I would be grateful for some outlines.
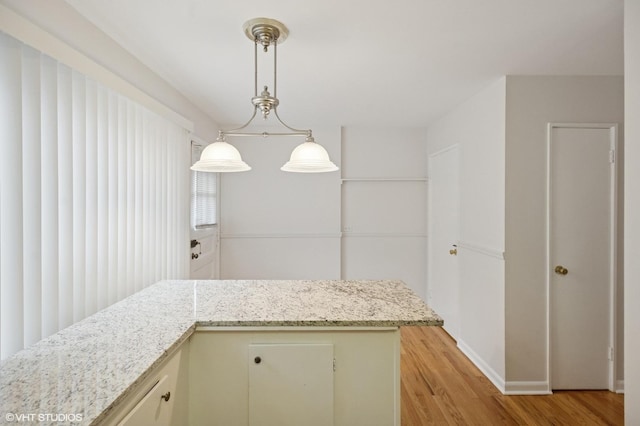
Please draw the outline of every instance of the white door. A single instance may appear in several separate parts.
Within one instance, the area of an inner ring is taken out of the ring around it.
[[[458,338],[460,332],[459,295],[459,275],[457,257],[457,244],[459,236],[459,147],[455,145],[429,156],[429,205],[428,254],[428,303],[444,320],[444,328],[454,339]]]
[[[551,385],[552,389],[606,389],[612,386],[610,376],[612,368],[611,338],[614,274],[615,212],[615,126],[549,125],[549,268]]]
[[[219,254],[218,207],[218,186],[219,175],[215,173],[199,172],[191,171],[191,213],[190,226],[191,248],[190,279],[215,279],[219,276],[218,272]],[[193,138],[191,146],[192,150],[192,165],[199,159],[202,151],[207,144],[203,141]]]

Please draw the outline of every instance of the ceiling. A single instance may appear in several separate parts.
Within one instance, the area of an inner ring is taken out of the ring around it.
[[[289,125],[305,128],[322,125],[348,125],[424,127],[502,75],[621,75],[623,71],[623,0],[615,0],[273,0],[269,1],[243,0],[66,0],[69,4],[161,76],[221,125],[244,123],[252,113],[253,79],[253,44],[243,33],[243,22],[256,17],[269,17],[283,22],[290,31],[289,37],[278,49],[278,82],[279,114]],[[270,77],[257,82],[271,86]]]

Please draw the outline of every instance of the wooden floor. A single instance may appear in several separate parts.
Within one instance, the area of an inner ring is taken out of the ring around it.
[[[458,349],[454,340],[440,327],[402,327],[401,332],[402,339],[401,354],[401,426],[453,425],[623,425],[623,395],[605,391],[570,391],[556,392],[552,395],[530,396],[504,396],[493,385]]]

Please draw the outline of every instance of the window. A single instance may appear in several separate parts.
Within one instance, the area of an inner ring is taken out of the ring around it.
[[[208,228],[217,225],[217,174],[215,173],[192,171],[191,208],[192,224],[193,228],[198,229]],[[192,140],[192,163],[198,160],[203,149],[203,144]]]

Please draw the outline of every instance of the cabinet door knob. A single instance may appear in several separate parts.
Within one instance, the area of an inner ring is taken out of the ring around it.
[[[166,392],[165,394],[161,395],[161,398],[165,401],[169,401],[169,400],[171,396],[171,395],[170,391]]]
[[[256,364],[260,364],[261,362],[261,358],[260,356],[256,356],[254,359],[254,361]]]

